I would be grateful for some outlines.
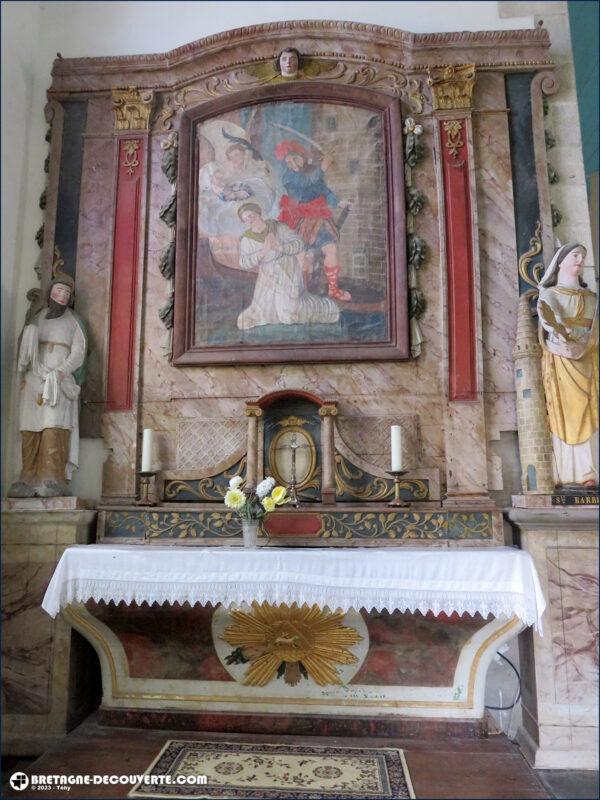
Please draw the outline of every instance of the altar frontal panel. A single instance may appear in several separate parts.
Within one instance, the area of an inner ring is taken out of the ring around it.
[[[476,720],[482,716],[486,669],[496,649],[523,627],[520,620],[451,614],[336,612],[314,606],[258,604],[225,607],[112,605],[90,601],[66,608],[66,619],[92,643],[100,657],[103,679],[103,713],[107,722],[113,709],[117,721],[122,713],[146,710],[245,712],[362,716],[403,715]]]

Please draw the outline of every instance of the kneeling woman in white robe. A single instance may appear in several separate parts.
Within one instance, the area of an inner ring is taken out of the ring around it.
[[[302,270],[296,255],[304,249],[304,242],[287,226],[274,220],[263,220],[261,209],[256,203],[248,203],[240,207],[238,214],[243,223],[249,227],[242,236],[240,242],[240,266],[244,271],[259,268],[253,298],[249,307],[240,313],[237,322],[238,329],[245,330],[266,324],[291,324],[334,323],[339,320],[339,307],[327,297],[319,297],[308,292],[304,285]]]

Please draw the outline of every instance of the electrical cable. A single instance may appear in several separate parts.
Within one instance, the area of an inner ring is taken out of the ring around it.
[[[511,705],[499,707],[495,706],[486,705],[485,708],[491,710],[497,710],[502,711],[509,710],[515,707],[519,701],[521,697],[521,680],[520,675],[517,669],[511,661],[505,656],[501,653],[497,651],[497,655],[507,662],[514,672],[517,678],[518,682],[518,691],[514,701]]]

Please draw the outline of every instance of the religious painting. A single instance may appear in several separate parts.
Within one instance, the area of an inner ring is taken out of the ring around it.
[[[406,281],[399,103],[386,95],[363,90],[295,85],[273,87],[207,103],[184,114],[181,130],[178,205],[177,270],[175,312],[175,364],[261,363],[408,357]]]

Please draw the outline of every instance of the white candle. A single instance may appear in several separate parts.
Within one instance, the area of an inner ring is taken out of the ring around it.
[[[153,429],[144,429],[143,433],[142,454],[141,472],[152,472],[152,460],[153,438]]]
[[[398,472],[403,470],[402,462],[402,430],[400,425],[393,425],[391,428],[391,472]]]

